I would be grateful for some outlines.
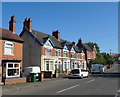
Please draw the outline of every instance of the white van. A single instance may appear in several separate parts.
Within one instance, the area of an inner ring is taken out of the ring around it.
[[[71,76],[69,77],[79,78],[88,77],[89,75],[89,74],[88,70],[86,70],[82,68],[76,68],[78,69],[73,69],[71,72]]]
[[[104,66],[101,64],[92,64],[91,67],[91,73],[104,73]]]
[[[38,75],[40,72],[40,67],[38,66],[31,66],[29,67],[24,67],[23,69],[23,73],[25,77],[27,77],[31,74],[29,73],[36,73],[36,77],[38,77]]]

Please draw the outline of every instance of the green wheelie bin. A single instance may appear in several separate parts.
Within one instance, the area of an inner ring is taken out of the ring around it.
[[[36,82],[36,73],[30,73],[31,78],[31,82]]]

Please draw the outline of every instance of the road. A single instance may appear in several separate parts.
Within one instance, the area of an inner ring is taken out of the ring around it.
[[[4,91],[5,86],[3,86],[3,95],[114,95],[118,94],[119,91],[120,93],[118,82],[120,78],[120,75],[118,71],[118,65],[116,65],[111,68],[111,69],[106,70],[104,74],[93,74],[89,76],[91,77],[80,79],[72,79],[62,78],[58,80],[52,80],[44,82],[37,82],[39,83],[35,86],[32,86],[28,88],[27,87],[22,89],[12,89],[8,91]]]

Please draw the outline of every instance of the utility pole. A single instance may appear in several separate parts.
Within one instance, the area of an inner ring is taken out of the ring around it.
[[[110,50],[110,56],[111,54],[111,48]]]

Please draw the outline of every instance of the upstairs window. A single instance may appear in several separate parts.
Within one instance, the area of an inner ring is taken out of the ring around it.
[[[54,55],[58,56],[61,56],[61,50],[56,50],[56,54]]]
[[[7,55],[13,55],[14,48],[14,44],[12,42],[6,41],[4,44],[4,54]]]
[[[79,54],[77,52],[76,57],[77,58],[79,58]]]
[[[74,58],[74,53],[71,53],[71,58]]]
[[[68,56],[68,52],[66,51],[64,51],[64,57],[67,57]]]
[[[45,55],[50,56],[52,55],[52,52],[50,48],[46,48]]]

